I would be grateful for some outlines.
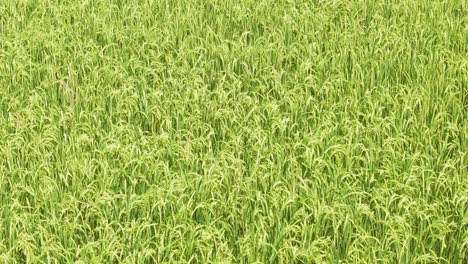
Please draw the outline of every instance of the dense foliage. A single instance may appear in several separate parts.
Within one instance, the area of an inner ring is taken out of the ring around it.
[[[235,263],[339,263],[468,263],[468,180],[467,176],[468,112],[467,2],[462,0],[428,1],[359,0],[355,1],[197,0],[81,0],[1,0],[0,5],[0,263],[119,263]]]

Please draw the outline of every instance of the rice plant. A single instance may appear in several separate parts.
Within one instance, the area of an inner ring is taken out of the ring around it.
[[[0,10],[0,263],[468,263],[468,2],[460,0],[386,0],[242,0],[238,1],[218,0],[2,0]]]

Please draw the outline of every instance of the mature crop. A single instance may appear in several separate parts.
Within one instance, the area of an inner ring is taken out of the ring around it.
[[[462,0],[296,0],[182,0],[1,0],[0,5],[0,263],[400,263],[468,263],[468,48],[467,2]]]

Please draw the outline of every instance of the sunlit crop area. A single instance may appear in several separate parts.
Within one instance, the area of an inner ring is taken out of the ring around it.
[[[0,263],[468,263],[468,5],[464,0],[431,1],[427,0],[288,0],[126,0],[1,0],[0,5]]]

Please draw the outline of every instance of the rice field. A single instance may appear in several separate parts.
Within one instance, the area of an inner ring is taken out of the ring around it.
[[[0,263],[468,263],[468,2],[461,0],[241,0],[237,1],[219,0],[1,0],[0,5]]]

